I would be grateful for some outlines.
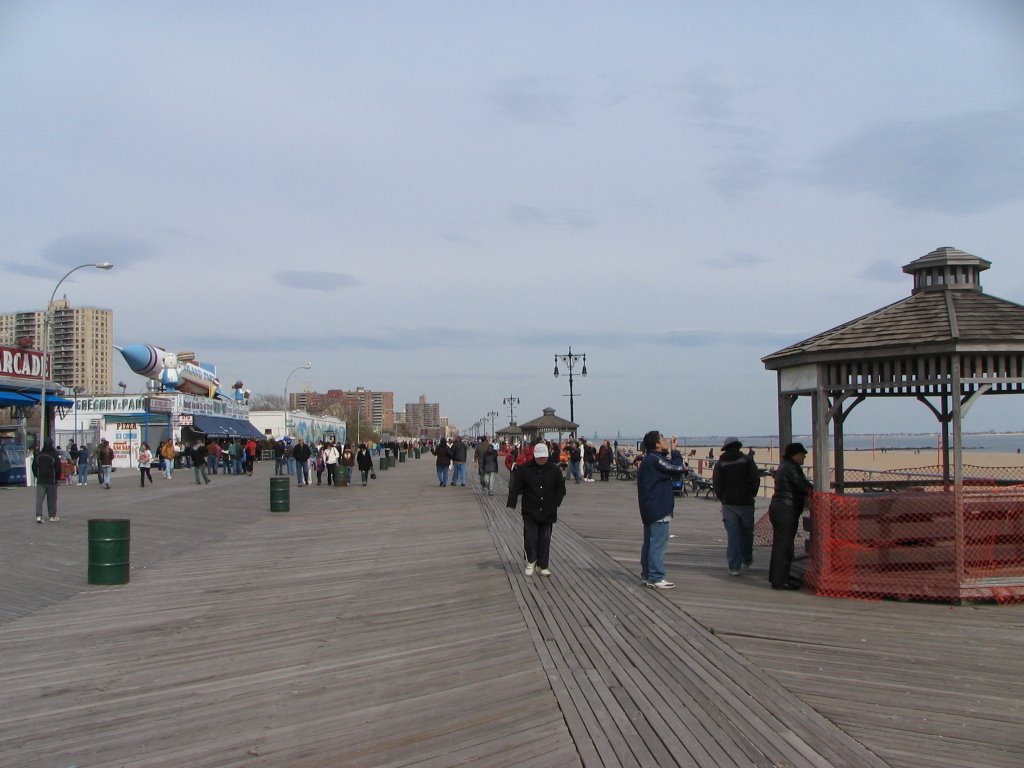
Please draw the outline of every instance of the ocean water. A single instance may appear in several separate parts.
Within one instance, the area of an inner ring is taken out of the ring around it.
[[[933,449],[938,446],[939,433],[895,433],[891,434],[844,434],[845,450],[898,449]],[[1024,433],[965,433],[962,438],[964,449],[970,451],[1024,454]],[[725,436],[679,436],[680,445],[684,447],[720,447]],[[777,449],[779,445],[778,436],[738,436],[745,448],[766,449],[771,445]],[[641,437],[617,437],[619,447],[634,447]],[[794,440],[810,448],[812,443],[810,435],[795,435]]]

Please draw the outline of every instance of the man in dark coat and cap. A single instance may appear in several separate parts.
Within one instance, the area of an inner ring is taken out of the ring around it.
[[[752,457],[741,452],[742,444],[737,437],[727,437],[723,444],[723,452],[713,468],[712,484],[715,495],[721,503],[722,520],[727,533],[727,564],[731,576],[739,576],[742,570],[751,567],[753,556],[755,498],[760,486],[760,474]]]
[[[557,519],[557,510],[566,494],[565,480],[557,465],[549,462],[549,448],[544,442],[539,442],[533,447],[532,460],[517,468],[511,475],[507,507],[515,510],[518,499],[522,496],[522,514],[524,525],[524,547],[527,564],[524,573],[531,577],[538,568],[541,576],[550,577],[549,562],[550,544],[553,525]]]

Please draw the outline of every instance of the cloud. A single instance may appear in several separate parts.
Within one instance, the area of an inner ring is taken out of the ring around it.
[[[754,254],[743,252],[729,252],[724,257],[707,259],[703,263],[713,268],[725,270],[738,269],[742,269],[767,263],[768,259]]]
[[[546,87],[534,77],[521,77],[516,79],[498,83],[489,95],[488,100],[496,107],[499,114],[510,121],[531,124],[569,126],[575,124],[570,99],[565,93],[560,93]]]
[[[984,212],[1024,197],[1024,109],[973,112],[932,120],[890,121],[869,125],[819,158],[807,177],[812,183],[846,193],[874,195],[907,210],[945,214],[966,215]]]
[[[24,264],[16,262],[5,262],[0,265],[0,269],[10,274],[26,276],[31,278],[48,279],[58,277],[55,270],[47,266],[41,266],[33,264]]]
[[[746,100],[758,91],[753,85],[739,85],[711,72],[696,72],[689,75],[681,89],[687,98],[689,115],[696,126],[703,131],[718,158],[709,166],[709,181],[723,199],[734,201],[742,195],[760,188],[774,175],[774,169],[767,159],[772,149],[772,140],[762,127],[762,123],[746,106]]]
[[[567,229],[581,230],[594,228],[594,221],[590,212],[583,209],[568,208],[546,209],[538,206],[522,205],[515,205],[510,209],[509,218],[515,225],[526,228]]]
[[[59,238],[43,248],[40,254],[43,260],[58,267],[66,268],[89,262],[112,262],[116,269],[155,259],[160,251],[154,242],[135,237],[105,234],[78,234]]]
[[[99,234],[81,234],[62,237],[44,246],[39,253],[39,259],[44,263],[0,262],[0,270],[11,274],[46,280],[56,280],[71,268],[84,264],[106,262],[114,263],[115,269],[154,259],[158,256],[159,250],[154,243],[140,238]]]
[[[182,344],[204,349],[204,353],[212,357],[222,352],[241,352],[262,353],[281,351],[296,352],[300,351],[321,352],[325,349],[363,350],[391,353],[452,349],[489,348],[530,349],[550,347],[551,351],[565,350],[564,331],[541,328],[508,330],[418,326],[414,328],[389,327],[376,329],[369,328],[357,334],[267,335],[254,338],[208,334],[193,338],[182,338]],[[579,332],[573,335],[575,351],[631,349],[641,346],[669,349],[717,349],[724,345],[753,348],[760,354],[785,347],[797,340],[793,334],[747,329],[732,331],[697,329],[678,329],[663,331],[641,331]]]
[[[351,274],[319,271],[283,271],[273,275],[274,281],[283,286],[300,290],[327,292],[360,285],[360,281]]]

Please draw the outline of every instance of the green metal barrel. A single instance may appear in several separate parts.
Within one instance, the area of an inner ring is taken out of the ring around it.
[[[89,519],[88,524],[88,583],[95,585],[116,585],[128,583],[130,566],[130,521],[126,519]]]
[[[276,476],[270,478],[270,512],[288,512],[290,509],[290,485],[288,476]]]
[[[389,462],[387,457],[381,454],[379,462],[380,470],[383,471],[387,470],[389,467]]]
[[[335,485],[339,487],[348,487],[350,480],[350,471],[348,466],[339,463],[335,483]]]
[[[406,462],[406,451],[400,451],[398,456],[398,460],[400,464]]]
[[[388,457],[389,467],[394,468],[396,465],[396,458],[394,454],[393,453],[389,453]]]
[[[416,459],[420,459],[421,457],[421,449],[417,447],[418,448],[414,448],[414,454]]]

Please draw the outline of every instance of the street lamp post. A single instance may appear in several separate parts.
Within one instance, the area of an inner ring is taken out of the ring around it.
[[[75,402],[74,407],[74,423],[75,445],[79,446],[78,416],[78,397],[87,391],[86,387],[76,386],[72,388]]]
[[[499,415],[497,411],[492,410],[487,413],[487,415],[490,419],[491,425],[491,430],[490,435],[493,441],[495,437],[495,430],[494,419]]]
[[[297,371],[307,369],[311,369],[312,365],[311,362],[307,362],[302,365],[296,367],[289,373],[286,379],[284,391],[285,407],[285,425],[285,435],[288,435],[289,399],[288,389],[291,376]]]
[[[562,355],[556,354],[553,374],[556,379],[560,376],[558,365],[560,361],[568,368],[569,376],[570,421],[575,422],[574,413],[574,392],[573,387],[575,366],[578,362],[582,362],[582,369],[580,373],[581,377],[586,377],[587,373],[586,362],[586,354],[573,354],[570,344],[568,354]]]
[[[113,267],[113,263],[105,262],[82,264],[71,269],[58,281],[54,288],[44,313],[42,348],[43,355],[40,391],[40,429],[37,450],[41,450],[45,443],[46,435],[46,409],[47,379],[49,370],[50,327],[51,325],[52,305],[56,294],[61,284],[74,272],[86,268],[93,268],[109,270]]]
[[[503,398],[503,405],[508,405],[510,412],[510,425],[515,424],[514,415],[514,408],[519,405],[520,401],[519,398],[513,395],[509,395],[508,397]]]

